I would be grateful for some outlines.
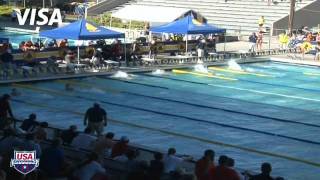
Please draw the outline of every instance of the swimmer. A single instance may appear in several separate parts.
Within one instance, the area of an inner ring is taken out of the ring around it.
[[[71,86],[72,85],[68,83],[66,84],[65,85],[65,90],[68,91],[73,91],[75,89]]]
[[[15,88],[14,87],[11,91],[11,96],[19,96],[22,94]]]

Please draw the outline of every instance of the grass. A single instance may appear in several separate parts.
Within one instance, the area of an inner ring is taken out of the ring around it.
[[[13,9],[13,7],[11,6],[7,6],[4,5],[0,6],[0,16],[6,16],[6,17],[10,16]]]

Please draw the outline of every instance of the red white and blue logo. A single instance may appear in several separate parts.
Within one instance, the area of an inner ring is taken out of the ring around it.
[[[17,171],[25,175],[35,170],[39,165],[39,159],[36,159],[36,151],[14,151],[14,159],[11,159],[10,166],[10,167],[14,167]]]

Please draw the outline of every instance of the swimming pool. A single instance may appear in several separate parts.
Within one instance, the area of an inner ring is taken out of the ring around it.
[[[12,103],[14,113],[19,117],[25,117],[32,112],[36,112],[40,121],[45,120],[56,126],[66,128],[72,124],[76,124],[83,129],[83,114],[93,102],[100,102],[103,107],[107,109],[108,116],[116,120],[111,122],[105,131],[114,131],[118,136],[127,135],[133,143],[140,144],[165,151],[168,147],[176,147],[178,154],[189,154],[200,158],[205,149],[210,148],[214,149],[218,155],[225,154],[235,159],[238,167],[258,171],[262,162],[271,162],[273,166],[273,174],[283,176],[289,179],[302,179],[315,180],[320,178],[320,141],[319,137],[320,123],[319,119],[320,115],[320,99],[318,95],[320,91],[320,76],[319,69],[315,67],[291,65],[271,62],[240,65],[246,74],[223,66],[208,70],[215,73],[218,77],[208,74],[195,72],[191,69],[185,69],[179,73],[167,72],[163,74],[143,73],[133,74],[130,79],[124,79],[107,76],[55,81],[7,86],[1,87],[1,93],[8,92],[14,87],[23,93],[21,97],[16,97]],[[76,89],[72,92],[64,92],[64,86],[68,82]]]
[[[19,44],[23,41],[27,41],[31,40],[32,41],[36,41],[36,38],[38,38],[38,34],[34,34],[21,32],[16,32],[10,31],[0,30],[0,37],[7,38],[9,38],[9,41],[12,45],[14,49],[18,49],[19,48]]]

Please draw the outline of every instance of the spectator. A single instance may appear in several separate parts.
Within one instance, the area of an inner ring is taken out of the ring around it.
[[[84,125],[86,126],[88,120],[88,127],[98,134],[99,137],[103,131],[103,126],[107,126],[107,115],[106,111],[102,108],[100,106],[98,103],[94,103],[93,107],[89,108],[86,112],[84,119]]]
[[[257,40],[257,36],[255,32],[253,32],[249,37],[249,52],[255,52]]]
[[[147,177],[147,171],[146,171],[148,168],[147,162],[143,161],[139,163],[137,169],[133,170],[133,171],[128,173],[127,180],[150,180]]]
[[[38,144],[35,140],[35,135],[33,134],[27,134],[25,138],[26,139],[23,144],[22,147],[24,151],[36,151],[36,156],[38,159],[41,155],[42,151],[40,145],[41,144]]]
[[[33,113],[29,115],[29,118],[24,120],[20,127],[20,129],[21,129],[26,132],[34,132],[36,128],[39,124],[40,123],[36,121],[36,114]]]
[[[134,159],[137,157],[138,153],[137,151],[132,149],[128,149],[126,153],[120,156],[116,156],[114,159],[114,160],[122,162],[126,164],[127,171],[130,172],[135,171],[138,166],[138,164],[136,160]]]
[[[261,173],[257,175],[252,176],[249,180],[273,180],[275,179],[271,177],[270,174],[272,170],[271,164],[266,162],[262,164],[261,167]]]
[[[110,132],[103,136],[99,137],[97,141],[95,143],[93,147],[93,151],[98,154],[100,160],[101,159],[102,159],[107,155],[108,158],[111,154],[111,150],[114,144],[113,139],[114,135],[115,134]]]
[[[14,118],[9,101],[10,99],[10,95],[8,94],[4,94],[0,100],[0,129],[4,128],[6,126],[8,122],[8,118],[11,117],[13,120]]]
[[[210,180],[212,177],[213,173],[215,169],[214,160],[215,152],[212,150],[207,150],[204,152],[204,156],[196,162],[195,170],[195,174],[196,174],[198,180]]]
[[[261,31],[260,30],[257,36],[257,47],[258,51],[261,51],[262,50],[263,36],[263,32]]]
[[[316,42],[319,43],[320,41],[320,32],[318,32],[316,38]]]
[[[228,167],[232,169],[236,172],[237,172],[237,173],[241,180],[244,180],[244,178],[242,174],[234,168],[235,164],[235,162],[233,158],[228,158]]]
[[[164,158],[164,171],[165,173],[169,173],[176,170],[183,161],[183,159],[176,156],[176,152],[175,148],[169,148],[168,151],[167,155]]]
[[[126,136],[122,136],[119,142],[118,142],[113,146],[111,156],[112,158],[123,155],[124,154],[127,152],[129,147],[128,146],[129,140]]]
[[[91,129],[87,127],[84,131],[84,133],[80,133],[79,135],[74,138],[71,144],[74,147],[80,149],[80,148],[88,150],[92,148],[92,145],[96,139],[96,137],[92,135],[92,131]]]
[[[289,36],[285,33],[287,32],[284,32],[280,34],[279,37],[280,49],[286,49],[289,42]]]
[[[150,162],[149,171],[148,173],[149,179],[156,180],[160,180],[161,176],[164,171],[164,163],[162,161],[163,155],[160,153],[155,153],[154,156],[154,160],[151,160]]]
[[[4,68],[10,68],[10,65],[13,63],[14,59],[13,55],[7,50],[5,52],[0,55],[0,62],[3,63]]]
[[[73,51],[70,50],[66,52],[68,53],[66,54],[64,59],[66,64],[69,65],[75,61],[75,53],[74,55]]]
[[[64,48],[68,47],[68,40],[66,39],[62,40],[61,39],[59,46],[60,48]]]
[[[261,16],[258,21],[259,29],[259,31],[261,31],[265,23],[265,19],[264,16]]]
[[[61,138],[63,142],[63,144],[67,144],[70,145],[73,140],[78,134],[77,130],[77,126],[73,125],[72,124],[69,128],[69,129],[62,131],[61,136]]]
[[[316,49],[315,61],[316,60],[320,60],[320,42],[317,42],[317,45],[315,49]]]
[[[61,147],[61,141],[60,139],[56,139],[52,142],[52,146],[48,148],[43,151],[43,154],[40,159],[40,169],[44,172],[47,177],[54,178],[64,177],[65,159],[64,153],[62,148]]]
[[[48,128],[48,123],[46,122],[41,122],[36,129],[34,133],[35,135],[35,139],[40,142],[40,141],[45,140],[47,139],[47,135],[46,128]]]
[[[12,22],[16,22],[17,20],[17,14],[16,10],[12,10],[11,15],[11,20]]]
[[[14,147],[22,145],[22,141],[18,138],[14,135],[16,135],[13,129],[7,129],[3,131],[3,136],[0,140],[0,154],[2,155],[7,153],[13,150]]]
[[[212,178],[212,180],[240,180],[240,178],[236,171],[228,167],[228,157],[223,155],[219,157],[219,164],[215,169]]]
[[[96,174],[105,173],[106,171],[101,165],[98,161],[98,155],[95,153],[91,153],[89,156],[87,161],[86,161],[82,164],[78,168],[74,173],[74,176],[78,178],[78,180],[91,180]]]
[[[1,168],[0,171],[0,180],[6,180],[7,178],[7,174],[6,176],[5,170],[4,172]]]

